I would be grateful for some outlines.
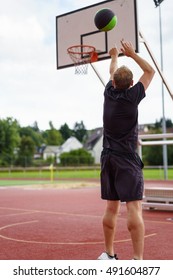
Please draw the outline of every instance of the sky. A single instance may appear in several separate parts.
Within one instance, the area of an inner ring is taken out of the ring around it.
[[[85,0],[0,0],[0,119],[5,119],[11,117],[17,120],[21,126],[33,125],[36,120],[39,129],[44,130],[49,129],[50,120],[58,130],[65,122],[72,129],[75,123],[83,121],[86,128],[91,129],[102,126],[103,102],[103,95],[104,87],[90,66],[88,70],[88,75],[75,75],[73,66],[67,69],[56,70],[56,49],[55,20],[56,16],[68,12],[97,3],[102,1]],[[147,92],[146,97],[139,105],[139,124],[154,123],[162,118],[164,109],[166,118],[173,120],[173,102],[166,88],[162,92],[162,81],[157,71],[153,81]],[[161,66],[159,16],[159,8],[155,7],[154,1],[150,0],[138,0],[138,21],[139,27],[155,57],[159,66]],[[171,90],[173,91],[173,84],[171,83],[173,76],[172,66],[173,64],[173,21],[172,13],[173,9],[173,0],[164,0],[161,5],[162,35],[163,71],[164,75]],[[110,60],[95,63],[95,67],[105,82],[109,81],[109,66]],[[130,66],[134,74],[136,82],[140,76],[141,72],[137,66],[128,59],[120,57],[119,64]],[[146,59],[153,65],[152,61],[143,43],[140,43],[139,54]]]

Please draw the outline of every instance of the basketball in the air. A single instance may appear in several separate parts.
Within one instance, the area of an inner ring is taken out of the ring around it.
[[[106,32],[111,30],[116,26],[117,22],[117,18],[112,10],[107,8],[106,8],[99,10],[95,15],[94,22],[96,26],[100,31],[104,31]]]

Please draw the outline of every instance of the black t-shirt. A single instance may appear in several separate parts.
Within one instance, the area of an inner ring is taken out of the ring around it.
[[[104,101],[103,124],[104,132],[103,143],[103,147],[118,151],[119,152],[132,153],[136,152],[138,136],[138,105],[145,96],[145,92],[143,84],[140,81],[133,86],[126,90],[118,90],[112,86],[112,81],[109,81],[106,86],[104,93]]]

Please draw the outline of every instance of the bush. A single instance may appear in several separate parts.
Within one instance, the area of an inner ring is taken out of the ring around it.
[[[63,166],[69,166],[86,165],[92,165],[94,163],[94,159],[90,153],[84,149],[77,149],[79,150],[75,150],[68,152],[62,153],[60,156],[60,164]]]

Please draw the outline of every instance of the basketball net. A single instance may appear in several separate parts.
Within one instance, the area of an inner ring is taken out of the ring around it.
[[[68,48],[67,51],[70,57],[74,64],[75,68],[75,74],[87,74],[88,72],[88,65],[89,63],[97,61],[98,57],[98,56],[94,47],[87,45],[76,45]]]

